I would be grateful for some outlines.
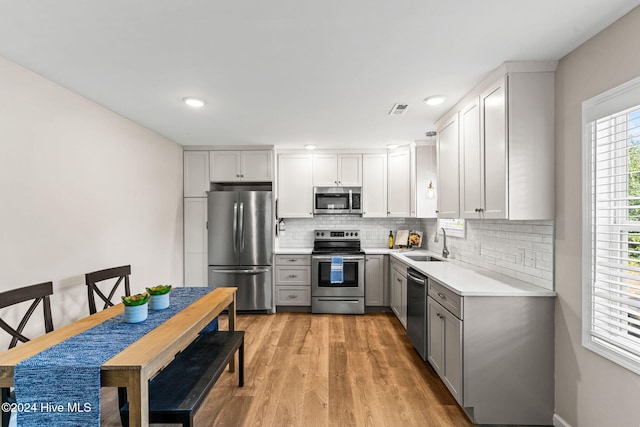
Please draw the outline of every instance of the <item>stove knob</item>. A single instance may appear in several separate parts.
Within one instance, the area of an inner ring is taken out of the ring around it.
[[[356,238],[358,236],[358,232],[356,232],[355,234]]]
[[[317,238],[320,234],[319,232],[316,232],[316,233]]]
[[[322,232],[321,235],[322,236],[324,237],[324,234],[326,233]]]

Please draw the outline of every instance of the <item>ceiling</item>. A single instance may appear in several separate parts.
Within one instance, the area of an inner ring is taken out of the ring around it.
[[[426,139],[425,134],[444,113],[494,69],[507,60],[558,60],[639,4],[640,0],[393,0],[245,0],[225,1],[199,0],[20,0],[0,0],[0,55],[19,64],[182,145],[272,145],[295,148],[314,143],[320,148],[375,147]],[[196,110],[181,102],[188,95],[207,99],[206,107]],[[431,95],[446,95],[446,103],[430,108],[422,100]],[[387,114],[395,103],[409,104],[406,114],[398,117]]]

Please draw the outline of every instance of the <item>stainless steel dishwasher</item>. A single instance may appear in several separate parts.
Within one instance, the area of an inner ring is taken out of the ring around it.
[[[426,302],[428,286],[427,285],[427,277],[410,267],[407,271],[407,336],[423,360],[427,361],[427,341],[426,337],[427,329],[427,317]]]

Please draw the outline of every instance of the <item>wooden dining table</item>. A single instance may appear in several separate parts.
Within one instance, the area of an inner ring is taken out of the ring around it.
[[[216,288],[197,300],[108,360],[101,366],[101,387],[127,387],[130,411],[129,416],[130,426],[148,426],[149,405],[148,398],[148,389],[149,379],[174,359],[175,355],[186,347],[197,337],[199,332],[224,310],[228,308],[228,330],[235,331],[236,309],[236,288]],[[4,352],[0,353],[0,387],[14,387],[14,369],[18,363],[122,313],[124,309],[121,303],[107,309],[74,322]],[[235,370],[233,359],[229,366],[231,373]]]

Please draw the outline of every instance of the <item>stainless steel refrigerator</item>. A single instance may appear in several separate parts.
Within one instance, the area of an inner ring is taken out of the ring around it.
[[[208,195],[208,287],[237,287],[237,310],[271,312],[273,308],[272,287],[272,221],[272,191],[210,191]]]

